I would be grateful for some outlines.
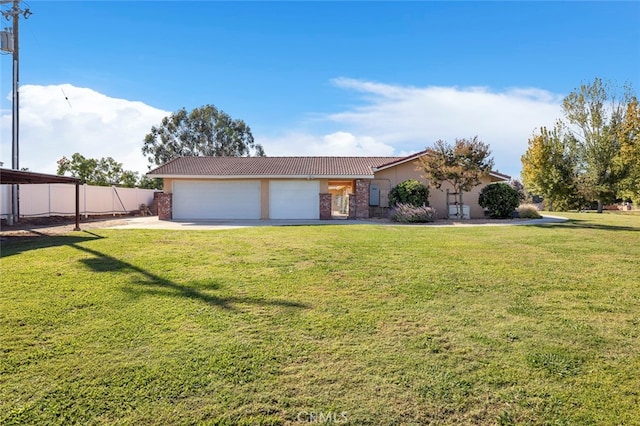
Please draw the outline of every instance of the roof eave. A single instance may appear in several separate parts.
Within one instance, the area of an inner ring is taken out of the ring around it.
[[[160,174],[147,174],[147,176],[154,178],[177,179],[204,179],[223,180],[246,179],[305,179],[309,180],[316,179],[372,179],[374,178],[373,174],[367,175],[338,175],[340,174],[324,175],[309,174],[301,175],[210,175]]]
[[[373,168],[374,173],[380,171],[394,167],[412,161],[414,161],[423,156],[429,153],[425,150],[411,155],[396,161]]]
[[[5,184],[39,184],[56,183],[79,184],[80,179],[75,177],[48,174],[26,171],[22,171],[10,169],[0,169],[0,183]]]
[[[498,178],[504,180],[502,181],[507,181],[511,180],[511,176],[507,175],[497,172],[491,171],[489,174],[490,176]]]

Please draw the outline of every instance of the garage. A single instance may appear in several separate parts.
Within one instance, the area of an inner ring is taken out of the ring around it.
[[[211,181],[182,180],[173,182],[173,219],[260,219],[261,208],[260,203],[261,186],[259,180],[235,180]]]
[[[269,184],[269,217],[272,219],[319,219],[319,200],[320,186],[318,180],[271,180]]]

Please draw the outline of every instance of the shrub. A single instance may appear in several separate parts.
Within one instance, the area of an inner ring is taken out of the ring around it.
[[[420,223],[433,222],[435,219],[436,210],[427,206],[414,206],[410,204],[399,203],[395,205],[390,214],[390,219],[395,222],[410,223]]]
[[[539,213],[537,207],[533,204],[523,204],[519,206],[517,210],[520,218],[534,219],[538,219],[542,217]]]
[[[429,198],[429,190],[427,186],[420,182],[414,179],[404,181],[391,189],[389,193],[389,206],[393,207],[397,204],[408,204],[416,207],[429,206],[428,196]]]
[[[505,218],[512,217],[512,214],[519,204],[519,198],[517,190],[516,190],[508,184],[499,182],[490,184],[482,189],[479,196],[479,205],[488,209],[490,217],[495,218]]]

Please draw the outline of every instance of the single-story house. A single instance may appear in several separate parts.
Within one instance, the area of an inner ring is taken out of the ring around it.
[[[385,217],[388,213],[388,194],[391,188],[408,179],[415,179],[426,182],[417,166],[417,158],[428,154],[426,150],[406,157],[222,157],[178,157],[149,172],[147,176],[164,179],[164,192],[158,196],[159,217],[164,220],[217,219],[323,219]],[[482,178],[482,184],[462,196],[465,211],[471,218],[484,216],[484,212],[478,203],[479,190],[487,184],[499,181],[507,181],[511,178],[495,171]],[[448,193],[454,191],[444,185],[441,189],[430,188],[430,205],[436,209],[438,219],[448,217],[450,207],[460,199]]]

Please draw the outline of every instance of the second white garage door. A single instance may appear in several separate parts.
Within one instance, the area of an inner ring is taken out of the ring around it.
[[[173,219],[260,219],[260,197],[261,187],[259,181],[252,180],[250,181],[175,181],[173,185]]]
[[[269,184],[269,217],[272,219],[319,219],[319,181],[315,180],[272,180]]]

